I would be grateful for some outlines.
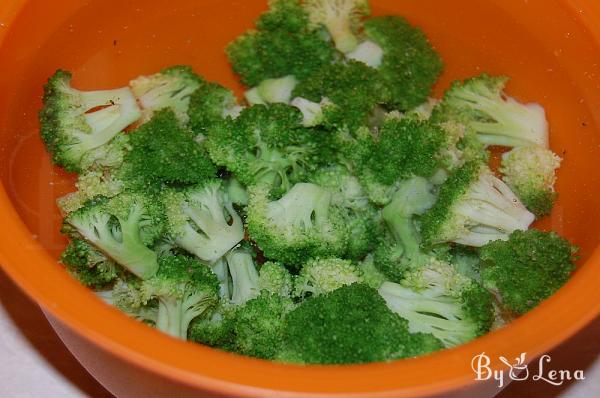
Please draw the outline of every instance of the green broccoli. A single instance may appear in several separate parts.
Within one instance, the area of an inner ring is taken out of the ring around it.
[[[279,78],[263,80],[259,85],[245,92],[245,96],[247,101],[250,105],[276,103],[280,103],[289,104],[291,100],[291,96],[294,89],[298,82],[294,76],[290,75]]]
[[[343,286],[355,283],[362,282],[362,274],[360,268],[355,265],[351,261],[337,258],[317,258],[308,261],[304,264],[294,282],[294,296],[301,298],[308,295],[313,296],[317,296],[328,293]]]
[[[389,279],[375,266],[374,255],[369,253],[358,265],[363,276],[362,279],[364,283],[375,289],[378,289],[382,283]]]
[[[443,101],[435,107],[432,118],[436,122],[454,121],[462,123],[476,132],[480,140],[487,145],[498,145],[511,147],[537,145],[548,148],[548,124],[546,120],[544,109],[538,104],[523,104],[503,92],[508,77],[492,77],[484,74],[461,82],[454,82],[449,90],[445,93]]]
[[[231,303],[237,305],[243,304],[255,297],[260,293],[259,286],[259,275],[255,265],[253,257],[251,252],[244,248],[237,248],[227,253],[226,258],[230,275],[232,280],[231,299]]]
[[[337,49],[343,53],[347,53],[355,50],[358,44],[358,40],[355,33],[360,30],[362,17],[370,14],[370,8],[367,0],[304,0],[304,7],[308,13],[310,22],[314,30],[324,26],[333,40]]]
[[[77,190],[57,199],[57,204],[64,214],[68,214],[85,206],[87,202],[99,196],[110,198],[115,196],[122,192],[124,188],[124,184],[121,180],[117,179],[111,174],[106,172],[95,170],[90,170],[79,175],[75,185]]]
[[[389,93],[385,82],[377,71],[361,62],[351,60],[345,63],[339,63],[327,64],[306,79],[301,81],[296,87],[292,95],[293,98],[299,97],[317,103],[326,98],[326,102],[322,109],[325,126],[340,129],[346,128],[352,131],[367,123],[369,117],[378,105],[388,101]]]
[[[80,172],[96,162],[103,162],[107,153],[105,147],[117,134],[142,117],[132,92],[127,88],[97,91],[81,91],[71,87],[71,73],[59,69],[48,81],[44,88],[43,107],[39,114],[41,129],[40,134],[48,150],[52,155],[53,162],[71,172]]]
[[[364,60],[379,71],[391,93],[391,97],[388,104],[395,109],[408,110],[419,105],[428,99],[432,88],[442,71],[443,65],[440,57],[431,46],[421,30],[410,25],[404,18],[396,16],[375,17],[366,21],[364,25],[365,35],[369,40],[354,53],[349,55],[350,58]]]
[[[378,291],[388,304],[389,308],[403,318],[408,320],[408,327],[411,332],[430,333],[439,339],[447,347],[451,347],[465,343],[488,332],[493,324],[495,314],[493,300],[493,296],[480,285],[470,279],[458,274],[450,264],[432,258],[428,264],[408,273],[402,283],[384,282]]]
[[[561,158],[550,150],[536,146],[518,147],[503,155],[500,170],[504,175],[503,180],[516,194],[527,208],[534,213],[537,217],[541,217],[550,213],[557,196],[554,187],[556,180],[556,171],[560,166]]]
[[[313,127],[321,125],[325,122],[325,114],[324,109],[328,106],[334,106],[328,98],[322,98],[320,102],[314,102],[301,97],[296,97],[291,100],[290,104],[300,110],[303,116],[302,124],[306,127]]]
[[[197,135],[201,134],[203,135],[215,125],[229,117],[236,118],[243,108],[237,104],[237,100],[232,91],[216,83],[205,83],[198,88],[190,97],[188,110],[189,124],[192,131]]]
[[[84,238],[117,263],[140,278],[145,279],[152,277],[158,269],[157,254],[149,248],[164,231],[164,210],[155,198],[146,194],[138,193],[123,193],[113,198],[94,201],[90,202],[80,209],[69,214],[65,219],[65,233],[73,228]]]
[[[235,351],[234,341],[235,337],[232,320],[234,317],[238,306],[232,304],[227,300],[222,299],[212,313],[205,316],[199,317],[193,320],[188,329],[188,340],[200,343],[227,351]]]
[[[536,217],[528,211],[506,184],[496,177],[487,166],[472,160],[456,170],[440,188],[438,200],[435,204],[421,219],[421,231],[425,245],[429,246],[445,242],[454,242],[470,246],[480,247],[491,241],[500,239],[506,240],[509,234],[516,230],[526,230]]]
[[[248,209],[247,224],[249,236],[256,242],[263,252],[266,258],[279,260],[288,266],[294,266],[302,263],[308,258],[328,255],[333,256],[341,255],[346,251],[347,237],[347,230],[342,218],[336,208],[331,205],[331,193],[314,184],[306,183],[299,183],[293,186],[280,200],[270,201],[267,187],[257,186],[250,189],[250,197]]]
[[[173,66],[165,69],[155,74],[148,76],[141,76],[130,82],[131,89],[141,105],[143,110],[143,121],[147,121],[151,119],[154,112],[167,108],[171,109],[177,117],[180,122],[184,124],[188,122],[188,108],[190,104],[190,98],[195,91],[206,84],[203,78],[194,73],[191,67],[187,66]]]
[[[150,121],[141,126],[130,134],[130,141],[131,149],[124,157],[124,165],[116,172],[119,179],[123,180],[129,188],[157,192],[165,185],[179,185],[203,183],[212,177],[216,176],[216,168],[209,158],[203,146],[196,142],[191,131],[181,126],[174,113],[167,108],[156,112]]]
[[[158,299],[158,311],[156,325],[158,329],[174,337],[186,339],[190,322],[197,317],[205,315],[218,304],[218,287],[219,283],[216,276],[209,268],[193,258],[184,256],[165,256],[160,259],[158,272],[155,276],[144,281],[140,287],[143,299],[147,301],[154,299]]]
[[[569,278],[571,273],[574,269],[574,253],[578,249],[555,233],[533,230],[527,231],[516,231],[510,235],[507,241],[497,241],[491,242],[481,248],[479,253],[481,260],[481,276],[484,286],[500,296],[503,307],[518,314],[522,314],[530,310],[557,291]]]
[[[285,322],[283,350],[275,357],[280,361],[307,364],[351,364],[392,360],[423,355],[443,348],[441,342],[430,334],[409,332],[407,322],[388,309],[385,302],[374,289],[362,284],[356,283],[339,288],[326,294],[304,300],[287,315]]]
[[[128,278],[126,279],[118,279],[115,283],[111,291],[98,292],[97,294],[106,302],[122,311],[129,316],[139,321],[155,327],[158,317],[158,303],[154,300],[147,301],[143,294],[141,289],[142,281],[138,279]]]
[[[261,267],[259,273],[258,284],[258,288],[261,293],[267,292],[269,294],[275,294],[284,297],[290,297],[293,287],[292,275],[289,272],[281,263],[267,261]]]
[[[84,240],[78,239],[71,240],[61,256],[61,263],[65,265],[70,274],[84,285],[96,289],[100,289],[112,283],[122,273],[114,262]]]
[[[404,274],[411,268],[417,267],[424,261],[429,261],[429,255],[423,253],[420,247],[420,237],[414,220],[415,216],[424,214],[435,203],[436,197],[432,192],[433,187],[428,181],[421,177],[415,177],[400,183],[398,191],[394,194],[392,202],[383,209],[382,216],[392,235],[381,242],[374,254],[374,266],[385,275],[391,281],[398,282],[404,278]]]
[[[244,237],[244,232],[242,220],[234,209],[231,202],[224,193],[219,180],[213,180],[201,185],[189,187],[184,190],[168,190],[163,193],[162,198],[168,223],[167,232],[178,246],[193,254],[202,260],[211,263],[217,260],[240,242]]]
[[[224,183],[224,188],[228,197],[233,204],[240,206],[247,206],[248,202],[248,193],[246,189],[234,176],[230,176]]]
[[[324,162],[329,161],[332,156],[329,152],[331,146],[321,133],[302,127],[302,114],[296,108],[282,104],[274,104],[270,106],[258,105],[245,109],[237,119],[220,124],[208,133],[206,144],[210,155],[216,164],[226,167],[243,184],[247,186],[268,183],[273,190],[282,193],[286,192],[294,183],[302,180],[307,173],[317,168]]]
[[[257,86],[266,79],[275,79],[290,75],[301,81],[323,66],[331,63],[334,59],[335,51],[330,44],[325,41],[318,32],[312,31],[309,26],[308,15],[297,0],[278,0],[269,2],[270,10],[266,13],[261,15],[257,21],[257,30],[250,30],[228,45],[226,52],[235,72],[240,75],[243,83],[251,87]]]
[[[227,262],[223,256],[213,263],[209,265],[211,269],[216,276],[219,281],[219,294],[221,299],[230,300],[231,298],[230,286],[231,280],[229,272],[229,268]]]

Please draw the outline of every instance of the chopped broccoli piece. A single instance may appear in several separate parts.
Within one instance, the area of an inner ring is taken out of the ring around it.
[[[211,263],[217,260],[242,240],[244,236],[243,224],[241,219],[234,209],[232,204],[224,193],[219,180],[213,180],[203,185],[193,186],[181,191],[170,190],[165,192],[162,198],[166,211],[166,215],[168,222],[168,233],[173,239],[175,244],[193,254],[202,260]]]
[[[238,305],[242,304],[255,297],[260,293],[259,286],[259,275],[255,266],[251,252],[243,248],[239,248],[229,252],[226,256],[227,261],[232,280],[232,292],[231,303]]]
[[[299,183],[293,186],[280,200],[270,201],[267,188],[263,186],[257,186],[250,189],[250,197],[248,209],[247,226],[250,237],[256,242],[263,252],[266,258],[279,260],[288,266],[292,266],[300,264],[308,258],[328,255],[333,256],[342,255],[346,249],[347,237],[346,229],[341,216],[331,204],[331,193],[314,184],[306,183]]]
[[[84,240],[78,239],[73,239],[68,245],[61,256],[61,261],[66,267],[70,274],[78,280],[84,285],[95,289],[99,289],[108,285],[116,279],[121,273],[117,265],[111,260]]]
[[[189,325],[192,320],[209,312],[211,308],[218,304],[218,287],[219,283],[216,276],[209,268],[193,258],[184,256],[165,256],[160,259],[158,272],[155,276],[144,281],[141,287],[142,296],[147,301],[154,299],[158,299],[158,311],[156,325],[158,329],[174,337],[186,339]]]
[[[536,146],[518,147],[503,155],[500,171],[504,174],[503,179],[514,191],[526,207],[538,217],[549,214],[557,196],[554,187],[556,180],[556,171],[560,166],[561,158],[550,150]]]
[[[378,291],[386,301],[390,309],[403,318],[408,320],[408,327],[411,332],[430,333],[436,337],[447,347],[451,347],[465,343],[490,331],[495,315],[492,295],[477,283],[457,273],[450,264],[432,259],[428,264],[409,273],[401,284],[390,282],[384,282]]]
[[[198,88],[191,96],[189,100],[189,107],[187,112],[189,119],[189,124],[191,129],[196,135],[200,134],[204,134],[214,126],[229,117],[234,118],[238,116],[242,109],[237,103],[237,100],[232,91],[216,83],[205,83]]]
[[[516,230],[526,230],[536,217],[528,211],[506,184],[496,177],[487,166],[477,162],[470,162],[455,171],[441,187],[438,200],[435,204],[423,217],[421,230],[425,244],[430,246],[438,243],[449,242],[454,242],[470,246],[480,247],[491,241],[508,239],[508,235]]]
[[[44,89],[43,108],[40,112],[41,135],[48,150],[52,155],[53,162],[71,172],[80,172],[97,161],[101,162],[105,159],[106,151],[103,147],[108,144],[116,135],[141,117],[141,113],[132,92],[127,88],[96,91],[82,91],[75,89],[71,86],[71,73],[59,69],[48,81]]]
[[[267,79],[263,81],[257,86],[246,93],[246,98],[250,105],[274,103],[280,103],[289,104],[291,100],[291,96],[294,89],[298,82],[294,76],[290,75],[279,78],[273,79]]]
[[[114,197],[123,191],[124,185],[122,181],[114,178],[113,174],[95,170],[91,170],[79,175],[75,184],[77,191],[68,194],[58,199],[57,203],[59,207],[64,214],[68,214],[85,206],[86,202],[90,201],[96,197],[100,196],[108,198]]]
[[[246,206],[248,203],[248,194],[246,189],[235,177],[231,176],[224,183],[224,188],[226,192],[228,197],[233,204],[240,206]]]
[[[577,249],[566,240],[552,232],[548,233],[535,230],[516,231],[510,235],[507,241],[492,241],[480,249],[481,267],[481,275],[484,286],[498,294],[505,308],[518,314],[522,314],[534,308],[541,302],[556,292],[568,279],[574,268],[574,254]]]
[[[365,63],[367,65],[375,69],[381,66],[382,60],[383,62],[384,53],[383,49],[378,45],[372,41],[366,40],[359,44],[354,51],[350,52],[346,54],[346,58]]]
[[[375,289],[378,289],[382,283],[389,279],[375,266],[374,256],[372,254],[368,254],[359,264],[359,267],[363,276],[362,278],[364,283]]]
[[[280,263],[267,261],[263,264],[260,269],[258,283],[258,288],[261,293],[267,292],[269,294],[275,294],[284,297],[290,297],[293,287],[292,277],[288,270]]]
[[[544,109],[538,104],[523,104],[503,92],[508,77],[492,77],[484,74],[461,82],[454,82],[451,87],[445,94],[443,101],[437,105],[433,112],[432,119],[438,122],[451,121],[461,122],[476,132],[480,140],[487,145],[497,145],[510,147],[538,145],[548,149],[548,124],[546,120]]]
[[[209,158],[204,148],[194,140],[193,134],[181,125],[171,110],[162,110],[155,113],[152,119],[130,134],[131,151],[125,155],[124,164],[119,171],[119,176],[130,188],[157,192],[165,185],[198,184],[206,181],[216,175],[216,168]]]
[[[304,79],[323,66],[331,63],[334,59],[335,51],[330,44],[323,39],[318,32],[311,31],[308,20],[308,15],[297,0],[281,0],[270,2],[270,11],[262,15],[257,22],[257,30],[251,30],[240,36],[227,47],[226,52],[235,72],[240,75],[243,83],[251,87],[256,86],[266,79],[273,79],[291,75],[300,80]]]
[[[309,15],[310,22],[314,29],[325,27],[333,40],[337,49],[343,53],[347,53],[355,50],[358,44],[358,40],[355,34],[361,27],[361,18],[370,14],[370,8],[367,0],[304,0],[304,6]]]
[[[192,321],[188,329],[188,340],[204,344],[213,347],[228,351],[235,351],[234,342],[235,337],[232,320],[238,307],[234,305],[230,304],[228,300],[221,300],[217,307],[210,316],[206,316],[198,317]]]
[[[231,278],[230,277],[228,264],[223,256],[213,263],[209,265],[214,274],[216,275],[219,282],[219,294],[221,298],[226,300],[230,300],[231,296],[230,287]]]
[[[360,268],[355,265],[351,261],[337,258],[316,258],[305,263],[295,280],[294,285],[294,296],[301,298],[308,295],[317,296],[328,293],[341,287],[362,281],[362,274]]]
[[[118,279],[114,285],[112,291],[104,292],[100,295],[107,303],[114,306],[136,320],[155,326],[158,318],[158,303],[154,300],[147,301],[142,292],[141,287],[142,282],[137,279]]]
[[[312,127],[317,126],[322,124],[325,120],[324,108],[333,104],[326,98],[322,98],[319,103],[311,101],[301,97],[295,97],[290,104],[300,110],[303,116],[302,124],[306,127]]]
[[[130,82],[131,89],[141,105],[143,110],[143,120],[147,121],[151,119],[154,112],[163,109],[168,108],[172,110],[180,122],[184,124],[188,122],[188,110],[190,103],[190,98],[195,91],[205,84],[205,81],[193,71],[191,67],[187,66],[175,66],[162,70],[161,72],[148,76],[141,76]]]
[[[95,246],[107,256],[140,278],[145,279],[152,277],[157,271],[158,265],[156,253],[149,248],[164,231],[164,212],[159,202],[149,195],[137,193],[123,193],[111,199],[88,203],[82,208],[69,214],[65,220],[67,231],[70,224],[78,233]]]
[[[432,88],[444,68],[439,54],[434,50],[421,30],[410,25],[404,18],[397,16],[385,16],[372,18],[366,21],[364,26],[365,34],[369,39],[383,50],[383,55],[380,65],[376,65],[379,54],[376,50],[369,50],[370,55],[374,58],[367,57],[367,64],[374,64],[384,79],[391,94],[389,105],[400,110],[408,110],[421,104],[429,97]]]
[[[352,284],[338,289],[326,294],[310,298],[300,303],[286,318],[283,351],[278,354],[276,359],[286,362],[309,364],[351,364],[391,360],[423,355],[443,348],[441,342],[430,334],[420,333],[410,333],[406,321],[388,309],[385,302],[374,289],[362,284]]]

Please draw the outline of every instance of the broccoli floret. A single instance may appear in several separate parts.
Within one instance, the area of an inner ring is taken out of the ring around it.
[[[304,0],[304,6],[308,13],[310,22],[314,29],[325,27],[333,40],[337,49],[343,53],[347,53],[355,50],[358,44],[358,40],[355,34],[361,27],[361,21],[363,17],[370,14],[370,8],[367,0]]]
[[[98,289],[105,287],[115,280],[121,273],[117,265],[102,253],[85,241],[80,239],[73,239],[68,245],[61,256],[61,261],[66,267],[70,274],[86,286]]]
[[[345,55],[347,59],[351,59],[357,61],[362,62],[371,67],[376,68],[380,67],[384,56],[384,52],[382,48],[378,45],[372,41],[367,40],[362,42],[356,47],[354,51],[350,52]]]
[[[289,104],[293,106],[300,110],[303,116],[302,124],[306,127],[312,127],[320,125],[325,122],[325,118],[324,109],[327,106],[332,105],[331,101],[327,98],[322,98],[319,103],[311,101],[301,97],[295,97]]]
[[[234,176],[230,176],[224,183],[224,188],[226,192],[228,197],[233,204],[240,206],[246,206],[248,203],[248,193],[246,189]]]
[[[328,293],[341,287],[362,281],[362,274],[360,268],[355,265],[351,261],[337,258],[318,258],[307,261],[300,271],[294,282],[294,296],[301,298],[308,295],[313,296],[317,296]]]
[[[452,121],[461,122],[476,132],[480,140],[487,145],[497,145],[510,147],[538,145],[548,149],[548,124],[546,120],[544,109],[538,104],[523,104],[503,92],[508,77],[491,77],[486,74],[460,82],[454,82],[449,90],[445,93],[443,101],[437,105],[433,112],[432,119],[437,122]]]
[[[384,81],[376,70],[360,62],[350,60],[345,63],[336,63],[326,65],[309,77],[298,84],[293,93],[292,97],[300,97],[313,102],[318,103],[326,98],[332,103],[323,107],[324,122],[326,126],[340,129],[347,128],[353,131],[357,128],[367,123],[370,115],[378,105],[387,101],[389,92]]]
[[[257,86],[247,91],[245,95],[246,99],[250,105],[274,103],[280,103],[289,104],[291,100],[291,96],[294,89],[298,82],[294,76],[289,75],[280,78],[272,79],[267,79],[263,81]]]
[[[286,318],[283,350],[276,357],[279,361],[309,364],[349,364],[391,360],[422,355],[442,348],[442,343],[430,334],[420,333],[410,333],[406,321],[388,309],[385,302],[374,289],[362,284],[352,284],[335,290],[330,293],[310,298],[300,303]]]
[[[477,283],[457,273],[451,265],[431,258],[430,262],[422,267],[408,273],[402,284],[390,282],[384,282],[378,291],[388,304],[389,308],[403,318],[408,320],[408,327],[411,332],[430,333],[436,337],[447,347],[451,347],[465,343],[488,332],[493,324],[495,314],[492,295]]]
[[[232,328],[235,336],[234,341],[235,351],[242,354],[265,359],[274,359],[276,355],[280,352],[283,344],[283,339],[285,324],[285,315],[295,307],[291,299],[282,297],[278,295],[271,295],[264,291],[261,295],[246,302],[243,306],[236,309],[232,322]]]
[[[153,299],[158,299],[158,311],[156,325],[158,329],[174,337],[186,339],[190,322],[197,317],[207,314],[218,302],[218,290],[219,283],[217,277],[209,268],[193,258],[184,256],[167,256],[160,259],[158,272],[155,276],[144,281],[141,287],[142,295],[146,301]]]
[[[550,150],[536,146],[518,147],[503,155],[500,171],[504,174],[503,179],[507,184],[516,194],[527,208],[534,213],[537,217],[541,217],[550,213],[557,196],[554,187],[556,180],[556,171],[560,166],[561,158]]]
[[[211,315],[199,317],[193,320],[188,329],[188,340],[200,343],[227,351],[235,351],[234,341],[235,337],[232,320],[238,307],[229,303],[229,300],[221,300],[216,308]]]
[[[219,294],[221,298],[226,300],[230,300],[231,296],[230,287],[231,280],[229,272],[229,268],[227,263],[224,257],[223,256],[209,266],[213,272],[217,277],[219,281]]]
[[[543,232],[535,230],[516,231],[510,235],[507,241],[492,241],[480,249],[481,267],[481,275],[484,286],[500,296],[503,307],[518,314],[522,314],[536,307],[539,303],[553,294],[569,279],[571,273],[574,269],[574,254],[577,249],[566,240],[554,233]]]
[[[119,177],[131,188],[147,191],[158,191],[164,185],[198,184],[206,181],[216,175],[216,168],[209,158],[203,146],[196,142],[191,131],[181,126],[172,110],[165,109],[155,113],[151,120],[130,134],[130,144],[132,149],[125,155],[124,164],[118,173]]]
[[[288,270],[280,263],[267,261],[261,267],[259,273],[258,288],[261,293],[267,292],[269,294],[275,294],[284,297],[288,297],[292,294],[293,284],[292,277]]]
[[[391,281],[398,282],[403,279],[407,270],[418,266],[424,261],[429,261],[428,256],[421,251],[420,244],[420,237],[416,227],[414,217],[422,214],[432,207],[437,197],[432,193],[433,186],[425,179],[421,177],[415,177],[400,183],[398,191],[394,194],[392,202],[383,209],[382,216],[392,235],[382,242],[375,252],[374,261],[375,266]]]
[[[335,207],[331,206],[331,193],[314,184],[306,183],[299,183],[293,186],[280,200],[270,201],[267,188],[263,186],[257,186],[250,189],[250,197],[248,209],[247,226],[250,237],[256,242],[263,252],[266,258],[279,260],[288,266],[292,266],[300,264],[308,258],[328,255],[333,256],[338,256],[343,254],[346,248],[347,238],[347,232],[341,216]]]
[[[141,289],[142,282],[138,279],[121,279],[117,280],[111,291],[106,291],[98,294],[102,299],[109,304],[114,306],[133,318],[150,325],[155,326],[158,318],[158,303],[154,300],[147,301],[144,296]]]
[[[162,198],[166,211],[166,215],[168,222],[168,233],[173,239],[175,244],[193,254],[202,260],[211,263],[217,260],[242,240],[244,236],[243,224],[241,219],[234,209],[232,204],[224,193],[219,180],[212,180],[203,185],[194,186],[181,191],[170,190],[165,192]]]
[[[232,286],[231,303],[238,305],[243,304],[255,297],[260,293],[259,286],[259,275],[253,260],[252,253],[244,248],[238,248],[225,255],[228,265],[232,280]]]
[[[495,176],[487,166],[477,162],[469,162],[454,172],[440,188],[438,200],[435,204],[422,218],[421,230],[424,242],[428,246],[445,242],[454,242],[470,246],[480,247],[491,241],[498,240],[506,240],[509,234],[516,230],[526,230],[536,217],[527,210],[507,185]]]
[[[70,225],[84,238],[113,260],[140,278],[145,279],[152,277],[157,271],[158,265],[156,253],[149,248],[164,231],[164,210],[158,201],[151,196],[139,193],[124,193],[108,200],[92,201],[82,208],[69,214],[65,219],[65,230],[68,231]]]
[[[330,160],[332,156],[329,152],[331,147],[320,132],[302,127],[302,113],[295,108],[284,104],[274,104],[269,107],[258,105],[245,109],[237,119],[227,121],[217,126],[209,132],[206,144],[212,158],[219,166],[224,166],[237,177],[241,183],[248,186],[267,182],[274,191],[285,192],[296,182],[302,180],[307,173],[319,167],[322,163]]]
[[[396,109],[407,110],[417,106],[424,102],[430,94],[432,88],[443,69],[443,65],[440,57],[432,47],[421,30],[410,25],[404,18],[397,16],[386,16],[368,19],[364,24],[365,34],[372,44],[367,47],[360,56],[370,65],[377,68],[384,79],[391,94],[389,105]],[[381,58],[380,65],[376,62]],[[382,52],[378,51],[376,47],[380,48]]]
[[[216,124],[229,117],[234,118],[238,116],[242,109],[237,103],[237,100],[232,91],[216,83],[204,83],[190,96],[188,113],[190,129],[197,135],[204,134]]]
[[[356,177],[352,176],[346,167],[339,165],[332,166],[320,169],[309,180],[332,193],[332,205],[339,209],[347,226],[348,234],[348,243],[346,256],[353,259],[361,259],[377,246],[378,236],[383,231],[378,210],[370,203],[366,193]]]
[[[143,110],[143,121],[149,121],[152,117],[153,113],[161,109],[168,108],[172,110],[180,122],[184,124],[188,122],[188,108],[190,104],[190,98],[195,91],[205,84],[204,80],[193,71],[191,67],[187,66],[175,66],[162,70],[161,72],[148,76],[141,76],[130,82],[131,89],[141,105]]]
[[[283,77],[290,74],[301,81],[323,66],[331,63],[334,59],[335,51],[331,45],[324,40],[318,32],[312,31],[309,26],[308,15],[297,0],[270,1],[270,11],[259,17],[256,24],[258,30],[251,30],[240,36],[227,47],[226,52],[235,72],[239,74],[244,84],[253,87],[265,80]]]
[[[44,89],[43,108],[40,112],[41,135],[48,150],[52,155],[53,162],[69,171],[80,172],[97,161],[102,162],[107,153],[103,146],[107,145],[116,135],[141,117],[141,113],[132,92],[127,88],[123,88],[112,90],[90,91],[81,91],[71,87],[71,73],[59,69],[48,81]]]
[[[57,204],[64,214],[68,214],[85,206],[86,202],[100,196],[108,198],[114,197],[123,191],[124,185],[122,181],[114,178],[112,174],[96,170],[89,170],[84,173],[79,175],[75,184],[77,191],[68,194],[58,199]]]
[[[375,266],[374,256],[372,254],[368,254],[359,264],[359,267],[363,276],[362,278],[364,283],[375,289],[378,289],[382,283],[389,279]]]

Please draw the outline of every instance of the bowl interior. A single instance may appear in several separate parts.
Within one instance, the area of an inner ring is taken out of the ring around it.
[[[8,29],[0,49],[0,178],[12,204],[32,235],[56,260],[67,241],[59,233],[61,219],[54,200],[73,190],[74,176],[52,166],[38,135],[37,113],[41,106],[42,85],[58,67],[74,73],[74,86],[83,89],[109,88],[127,84],[130,79],[175,64],[191,64],[198,73],[241,92],[241,87],[229,66],[223,51],[226,44],[250,26],[253,20],[266,6],[265,1],[231,0],[172,0],[164,2],[106,0],[85,2],[68,0],[60,2],[27,2],[13,23],[0,29]],[[581,265],[589,259],[600,240],[600,169],[596,166],[600,155],[599,113],[600,85],[593,80],[598,77],[600,61],[597,45],[573,9],[560,2],[510,0],[506,1],[456,0],[450,3],[431,0],[410,1],[372,0],[374,14],[402,14],[424,30],[445,61],[445,71],[435,90],[438,97],[452,80],[484,73],[510,75],[508,93],[523,101],[538,102],[545,107],[550,125],[552,149],[564,158],[557,185],[559,199],[551,216],[536,225],[541,228],[557,230],[580,247]],[[497,346],[499,338],[490,335],[477,349]],[[24,262],[19,267],[60,267],[47,261],[43,264]],[[385,388],[405,385],[406,381],[390,381]],[[362,388],[380,389],[371,382],[363,381]],[[64,279],[64,289],[75,289],[75,284]],[[467,371],[467,359],[454,376]],[[585,263],[578,272],[593,265]],[[133,321],[122,324],[133,328]],[[310,388],[298,383],[296,388]],[[147,334],[157,339],[159,334]]]

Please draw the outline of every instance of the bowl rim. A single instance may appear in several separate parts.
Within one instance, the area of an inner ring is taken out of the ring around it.
[[[562,289],[535,309],[503,328],[464,345],[423,357],[387,363],[338,366],[307,366],[287,365],[249,358],[174,339],[135,321],[98,300],[94,294],[68,276],[37,241],[21,220],[3,186],[0,189],[0,210],[4,217],[4,226],[0,230],[0,266],[21,289],[61,322],[91,343],[135,366],[164,376],[177,382],[207,391],[225,394],[262,397],[296,395],[323,396],[336,393],[354,397],[431,395],[463,387],[473,382],[473,375],[465,371],[465,358],[470,358],[488,348],[488,354],[496,359],[499,355],[516,356],[525,348],[531,358],[541,355],[574,334],[600,314],[600,289],[589,289],[582,295],[581,290],[588,278],[600,264],[600,247],[595,250],[589,259]],[[587,0],[572,0],[564,3],[593,36],[600,52],[600,3]],[[530,333],[530,325],[540,325],[549,322],[549,314],[563,313],[560,303],[580,296],[579,303],[585,304],[572,309],[565,315],[569,323],[554,323],[552,331],[524,348],[518,337]],[[0,8],[0,47],[27,0],[8,0]],[[383,374],[390,375],[376,390],[371,383],[361,384],[360,380]],[[37,270],[32,267],[18,267],[23,263],[43,265],[46,279],[32,278]],[[428,369],[439,368],[438,363],[448,363],[447,368],[438,373],[436,381],[429,378]],[[260,373],[270,375],[268,383],[264,377],[258,383],[252,376]],[[500,361],[492,360],[492,369],[507,369]],[[190,354],[184,362],[175,354],[184,350]],[[502,342],[493,352],[489,351],[489,341]],[[394,375],[405,374],[410,381],[399,382]],[[49,284],[60,283],[61,289],[52,288]],[[210,364],[202,360],[210,357]],[[74,294],[78,299],[70,299]]]

